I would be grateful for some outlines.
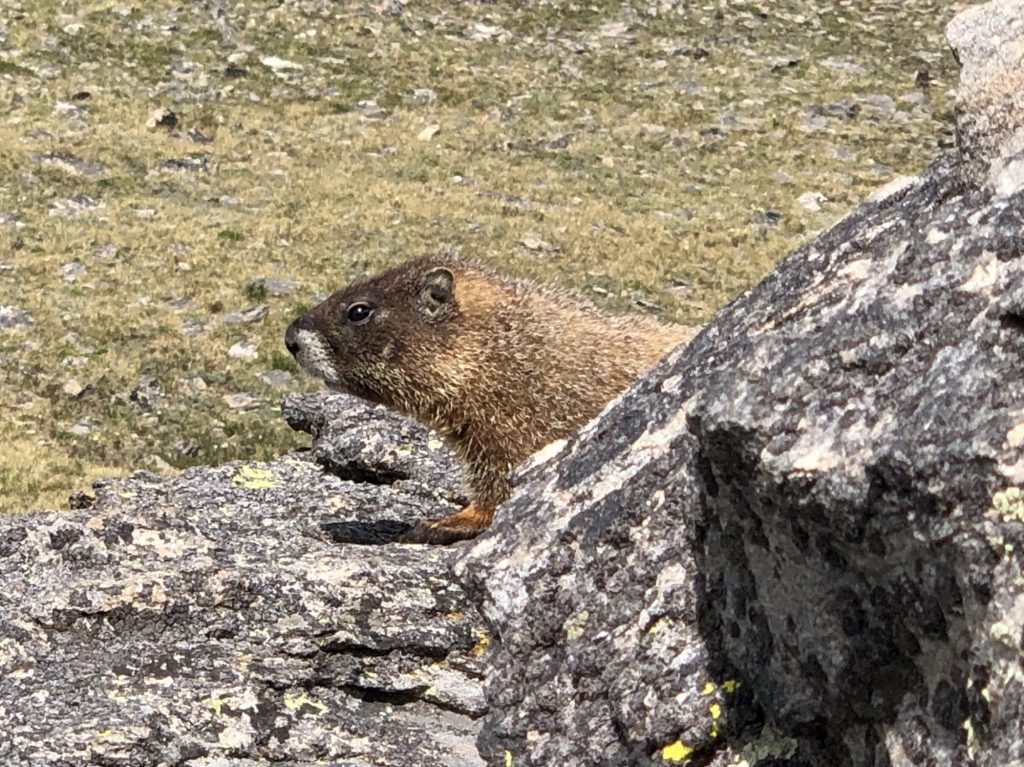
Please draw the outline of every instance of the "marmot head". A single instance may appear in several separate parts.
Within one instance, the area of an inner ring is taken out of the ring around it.
[[[421,376],[429,372],[429,363],[446,345],[459,311],[455,293],[455,272],[436,260],[422,259],[410,262],[366,280],[356,282],[335,293],[318,306],[293,321],[285,333],[285,345],[302,368],[326,382],[332,388],[350,393],[371,401],[407,409],[420,384]]]

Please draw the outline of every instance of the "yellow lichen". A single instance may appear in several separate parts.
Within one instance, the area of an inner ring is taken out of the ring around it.
[[[238,486],[253,489],[266,489],[280,487],[280,483],[274,473],[270,470],[253,466],[242,466],[232,478],[233,483]]]
[[[976,738],[972,722],[970,717],[963,722],[963,728],[965,731],[965,738],[967,749],[967,753],[969,758],[973,759],[976,751]]]
[[[482,630],[478,630],[477,635],[477,642],[471,650],[473,655],[478,657],[484,654],[488,648],[491,640],[490,634]]]
[[[681,762],[687,759],[693,753],[694,749],[678,740],[662,748],[661,754],[663,759],[670,762]]]
[[[586,609],[579,613],[568,620],[565,625],[566,637],[568,641],[572,641],[583,635],[586,624],[589,617],[589,613]]]
[[[512,767],[513,763],[513,760],[511,752],[505,749],[504,754],[504,763],[505,767]]]
[[[722,682],[721,686],[724,692],[731,694],[735,692],[742,684],[737,680],[727,680]]]
[[[1000,518],[1006,521],[1012,521],[1024,523],[1024,495],[1020,487],[1012,486],[996,493],[992,498],[992,511]]]
[[[709,681],[705,685],[701,693],[705,695],[710,695],[715,692],[716,686],[714,683]]]
[[[310,697],[304,692],[296,694],[285,694],[283,700],[286,707],[291,710],[298,710],[304,706],[308,706],[316,710],[318,716],[327,710],[326,705]]]
[[[224,700],[220,697],[216,697],[212,694],[209,700],[209,704],[216,714],[220,714],[224,704]]]

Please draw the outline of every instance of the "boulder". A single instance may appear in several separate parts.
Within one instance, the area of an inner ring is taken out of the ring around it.
[[[943,765],[1024,765],[1024,388],[1015,384],[1024,363],[1024,191],[1001,181],[1024,128],[1019,67],[1024,31],[1019,2],[995,2],[959,17],[949,32],[968,76],[959,98],[959,155],[940,158],[919,177],[893,182],[812,242],[790,255],[762,283],[724,308],[690,345],[677,350],[566,445],[521,471],[517,492],[499,511],[495,526],[456,563],[456,572],[488,619],[495,637],[486,685],[489,711],[478,745],[488,764],[543,765]],[[1004,94],[1002,113],[984,93]]]
[[[7,765],[177,765],[336,764],[350,766],[483,765],[474,746],[483,704],[481,655],[489,639],[477,612],[450,576],[453,549],[339,544],[389,540],[425,513],[445,514],[455,507],[435,491],[421,492],[414,476],[400,480],[402,456],[430,447],[405,443],[408,423],[347,398],[325,397],[318,417],[325,433],[332,413],[346,412],[338,428],[348,428],[354,444],[375,446],[346,456],[335,450],[333,465],[359,465],[341,479],[301,452],[270,463],[195,468],[169,479],[143,473],[99,484],[95,498],[79,498],[70,512],[33,512],[0,519],[0,723],[0,763]],[[287,411],[300,420],[305,402],[297,397]]]

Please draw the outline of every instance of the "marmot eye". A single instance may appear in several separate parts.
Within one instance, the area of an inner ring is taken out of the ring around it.
[[[347,313],[348,320],[353,323],[360,323],[366,321],[373,314],[373,309],[369,304],[363,303],[357,303],[350,306]]]

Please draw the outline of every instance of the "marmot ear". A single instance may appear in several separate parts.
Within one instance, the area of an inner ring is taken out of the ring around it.
[[[428,272],[423,278],[419,298],[419,308],[430,317],[436,317],[451,306],[454,302],[454,295],[455,279],[453,273],[445,267],[437,267]]]

